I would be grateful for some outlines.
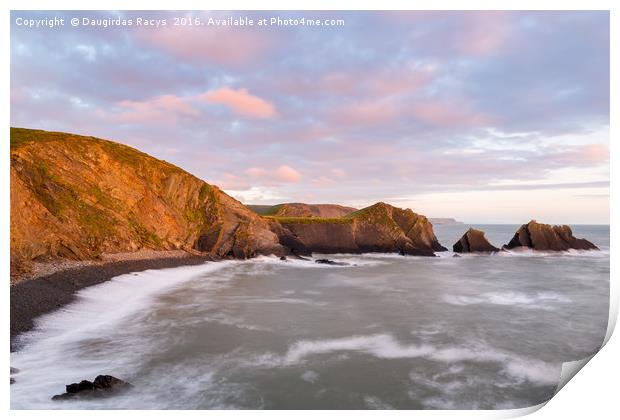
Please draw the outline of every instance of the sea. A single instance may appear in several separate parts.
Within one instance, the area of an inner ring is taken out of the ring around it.
[[[10,388],[11,409],[508,409],[529,407],[545,402],[555,394],[563,362],[581,359],[598,351],[605,337],[609,308],[609,226],[574,225],[574,234],[594,242],[601,251],[540,252],[524,250],[485,255],[465,255],[455,259],[453,251],[440,252],[438,258],[378,254],[313,256],[329,258],[348,265],[323,265],[308,261],[262,257],[245,261],[208,262],[203,265],[130,273],[78,292],[77,301],[37,320],[35,330],[21,337],[23,347],[11,355],[11,366],[19,369]],[[65,384],[93,379],[100,374],[109,374],[130,382],[134,387],[124,394],[93,400],[52,401],[51,396],[64,392]],[[519,226],[515,225],[476,225],[496,247],[508,242]],[[437,225],[434,230],[440,242],[450,249],[469,225]]]

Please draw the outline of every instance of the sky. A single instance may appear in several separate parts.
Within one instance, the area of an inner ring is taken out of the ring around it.
[[[11,12],[11,125],[96,136],[124,143],[174,164],[219,187],[246,204],[274,204],[284,202],[337,203],[361,208],[380,200],[433,217],[452,217],[470,223],[524,223],[532,219],[547,223],[609,223],[609,106],[610,99],[609,12],[509,12],[505,11],[415,12],[70,12]],[[344,19],[344,26],[258,26],[258,20],[274,18]],[[20,19],[55,18],[65,18],[65,26],[25,27]],[[84,18],[101,23],[116,19],[132,19],[133,26],[83,26]],[[253,19],[254,26],[208,25],[229,17]],[[174,26],[175,18],[198,19],[204,26]],[[138,26],[137,18],[167,21],[165,26]],[[81,25],[73,27],[68,22],[77,16]]]

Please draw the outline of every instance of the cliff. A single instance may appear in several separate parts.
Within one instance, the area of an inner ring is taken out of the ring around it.
[[[27,270],[30,260],[45,258],[94,259],[100,254],[149,249],[163,250],[178,249],[197,250],[216,257],[230,256],[244,258],[259,254],[283,254],[287,252],[273,231],[271,222],[260,217],[220,190],[171,164],[154,158],[128,146],[105,140],[62,133],[16,128],[11,128],[10,141],[11,222],[10,229],[11,271]]]
[[[379,203],[361,210],[337,205],[313,205],[294,203],[276,206],[268,211],[274,216],[262,217],[216,187],[167,162],[155,158],[130,147],[107,140],[64,133],[18,128],[11,128],[10,139],[11,224],[10,229],[11,274],[28,272],[32,261],[61,259],[96,260],[100,255],[145,250],[182,250],[211,257],[250,258],[257,255],[307,254],[314,252],[395,252],[414,255],[434,255],[435,251],[446,250],[438,242],[428,219],[411,211]]]
[[[571,249],[584,250],[599,250],[596,246],[587,240],[574,237],[571,228],[566,225],[559,225],[553,226],[536,222],[534,219],[529,222],[521,226],[515,234],[508,244],[504,245],[504,248],[509,249],[520,247],[525,247],[542,251],[563,251]]]
[[[299,217],[288,217],[274,216],[273,218],[286,227],[310,252],[329,253],[395,252],[407,255],[414,255],[433,256],[435,251],[442,251],[446,250],[437,240],[432,229],[432,225],[425,216],[419,215],[408,209],[401,209],[381,202],[339,218]]]
[[[357,210],[355,208],[332,204],[316,204],[294,203],[285,203],[272,206],[256,205],[247,205],[248,208],[254,211],[258,214],[266,216],[287,217],[312,217],[335,218],[346,216]]]

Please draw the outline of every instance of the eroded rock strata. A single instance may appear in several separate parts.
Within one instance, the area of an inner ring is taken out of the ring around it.
[[[465,233],[453,246],[453,251],[459,253],[490,253],[499,251],[500,249],[492,245],[487,239],[483,231],[472,228],[469,228]]]
[[[574,237],[571,228],[567,225],[553,225],[539,223],[532,219],[530,222],[521,226],[510,241],[504,248],[509,249],[520,247],[524,247],[542,251],[565,251],[570,249],[583,250],[599,250],[596,246],[587,240]]]
[[[402,209],[380,202],[341,218],[276,218],[279,222],[298,238],[305,248],[313,252],[326,253],[396,252],[406,255],[434,256],[434,252],[447,250],[438,241],[432,229],[432,225],[425,216],[419,215],[408,209]]]
[[[197,250],[214,257],[248,258],[260,254],[285,255],[288,251],[272,228],[272,222],[257,215],[216,187],[205,182],[169,163],[154,158],[128,146],[95,138],[34,130],[11,128],[10,174],[11,190],[11,270],[27,269],[28,262],[38,258],[65,258],[81,260],[92,259],[101,254],[151,249],[164,250],[178,249]]]

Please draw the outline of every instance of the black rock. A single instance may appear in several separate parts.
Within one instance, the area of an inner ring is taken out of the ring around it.
[[[280,259],[282,261],[286,261],[287,259],[287,257],[285,256],[281,256]]]
[[[74,394],[83,391],[93,390],[94,389],[94,385],[91,381],[85,380],[82,381],[78,383],[74,383],[67,385],[66,386],[66,393]]]
[[[337,262],[332,260],[326,259],[318,259],[314,262],[318,264],[336,265],[341,266],[345,266],[349,264],[342,262]]]
[[[125,388],[131,385],[124,381],[110,375],[98,375],[93,382],[94,388],[99,389],[116,389]]]
[[[98,375],[93,382],[86,380],[76,383],[66,385],[66,391],[64,394],[54,395],[51,400],[62,400],[80,398],[95,398],[111,396],[132,387],[132,385],[122,380],[110,375]]]

